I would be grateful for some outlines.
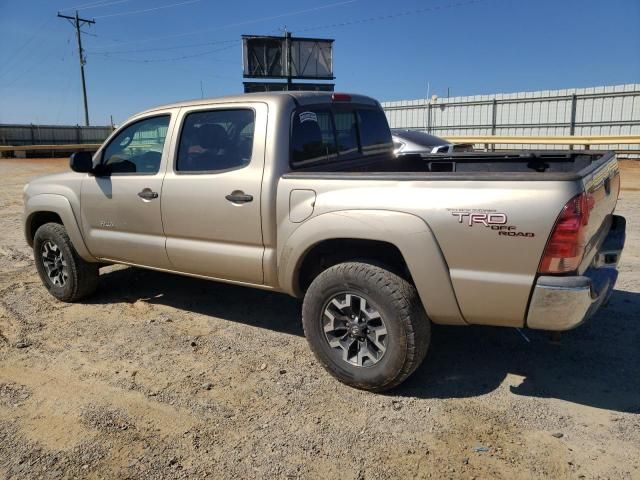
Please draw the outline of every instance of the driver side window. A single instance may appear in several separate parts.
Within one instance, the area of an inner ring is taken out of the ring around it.
[[[133,123],[117,134],[104,150],[102,164],[111,166],[111,173],[133,173],[151,175],[159,171],[164,144],[171,115],[163,115],[146,119]]]

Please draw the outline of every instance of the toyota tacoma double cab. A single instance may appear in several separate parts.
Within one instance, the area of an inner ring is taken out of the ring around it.
[[[93,156],[82,152],[71,155],[70,172],[34,179],[24,189],[24,231],[44,286],[60,301],[75,302],[90,294],[98,287],[100,266],[118,263],[285,293],[302,299],[302,321],[306,337],[319,362],[340,381],[358,388],[380,391],[399,385],[421,364],[428,350],[431,324],[507,326],[562,331],[579,325],[607,300],[614,285],[625,233],[625,218],[613,214],[620,187],[619,168],[613,152],[561,151],[393,155],[393,142],[385,115],[378,101],[361,95],[311,92],[280,92],[205,99],[161,106],[133,116],[115,131]]]

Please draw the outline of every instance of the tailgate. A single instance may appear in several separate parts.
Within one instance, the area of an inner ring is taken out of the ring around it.
[[[583,259],[578,270],[579,275],[583,273],[591,264],[595,255],[611,227],[612,215],[616,205],[620,188],[620,174],[616,157],[612,155],[609,160],[594,171],[588,174],[583,180],[584,191],[589,194],[592,207],[585,233],[585,237],[588,241]]]

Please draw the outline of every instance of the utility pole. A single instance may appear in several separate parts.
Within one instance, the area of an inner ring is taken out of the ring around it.
[[[81,27],[86,24],[95,24],[94,20],[83,19],[78,16],[78,11],[76,10],[74,17],[63,15],[59,13],[57,15],[58,17],[66,19],[73,25],[76,31],[77,42],[81,76],[83,96],[84,103],[85,125],[89,127],[89,118],[87,98],[84,67],[86,60],[82,46],[81,37]]]

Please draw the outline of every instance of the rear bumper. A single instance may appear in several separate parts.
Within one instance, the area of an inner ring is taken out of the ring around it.
[[[568,330],[578,326],[593,314],[601,305],[607,301],[615,284],[618,274],[617,267],[621,253],[624,248],[626,224],[624,217],[614,215],[610,230],[594,259],[591,267],[582,276],[542,276],[538,278],[532,296],[527,317],[527,324],[528,328],[559,331]]]

